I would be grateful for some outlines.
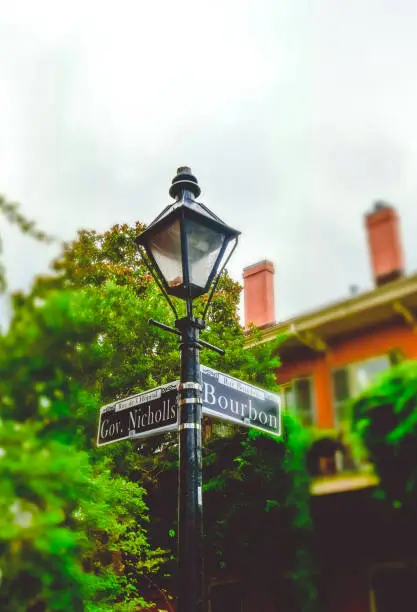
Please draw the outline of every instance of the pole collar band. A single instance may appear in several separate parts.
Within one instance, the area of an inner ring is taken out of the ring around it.
[[[202,391],[202,387],[201,384],[194,382],[183,382],[185,383],[180,383],[178,389],[179,391],[188,389],[192,389],[200,391]]]
[[[178,403],[180,406],[188,404],[200,404],[202,403],[200,398],[183,398],[179,400]]]
[[[201,425],[198,423],[182,423],[179,427],[179,429],[180,431],[186,429],[201,429]]]

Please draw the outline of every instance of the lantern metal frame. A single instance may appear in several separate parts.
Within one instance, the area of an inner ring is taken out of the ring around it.
[[[171,295],[187,301],[187,313],[192,300],[210,291],[208,305],[210,302],[219,279],[237,245],[240,232],[232,228],[226,224],[203,204],[194,200],[193,196],[200,195],[200,190],[197,181],[188,168],[179,168],[178,174],[174,179],[170,191],[170,195],[177,198],[176,202],[167,206],[135,241],[146,264],[166,297]],[[190,234],[187,226],[190,221],[202,227],[211,230],[223,236],[223,242],[209,273],[204,286],[191,282],[191,274],[188,249],[188,238]],[[150,247],[150,242],[155,235],[160,233],[177,222],[179,223],[180,231],[180,246],[182,282],[179,286],[170,286],[155,258]],[[225,254],[229,245],[234,242],[226,258]],[[175,314],[177,313],[171,301],[167,298]]]

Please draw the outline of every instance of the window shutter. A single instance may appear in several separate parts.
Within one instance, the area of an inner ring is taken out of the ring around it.
[[[294,386],[295,406],[298,415],[303,425],[306,426],[313,424],[313,405],[312,386],[312,382],[310,378],[302,378],[294,381]]]

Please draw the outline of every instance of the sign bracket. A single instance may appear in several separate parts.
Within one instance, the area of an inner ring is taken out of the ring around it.
[[[165,331],[167,331],[176,335],[181,336],[183,335],[180,330],[159,322],[151,318],[148,320],[148,324],[155,326]],[[221,355],[226,355],[224,350],[213,345],[200,339],[193,343],[200,348],[206,348],[215,352]]]

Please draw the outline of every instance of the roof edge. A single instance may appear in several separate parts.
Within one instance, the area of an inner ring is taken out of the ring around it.
[[[298,331],[305,331],[313,329],[318,326],[339,319],[375,306],[379,306],[396,299],[400,299],[414,292],[417,292],[417,272],[415,274],[401,278],[361,294],[342,300],[340,300],[329,305],[294,317],[277,323],[268,327],[267,329],[261,330],[262,338],[261,342],[265,342],[273,339],[278,334],[287,333],[291,334],[291,327],[295,325]]]

